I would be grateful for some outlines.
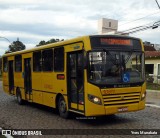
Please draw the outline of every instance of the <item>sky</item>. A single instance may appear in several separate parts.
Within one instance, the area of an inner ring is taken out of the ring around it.
[[[3,55],[8,48],[9,44],[18,39],[25,44],[27,49],[35,47],[41,40],[47,41],[53,38],[58,39],[67,39],[74,38],[79,36],[88,35],[98,34],[98,20],[102,18],[106,18],[118,20],[118,30],[122,31],[133,28],[139,26],[149,24],[154,24],[156,21],[160,21],[160,10],[158,6],[154,0],[0,0],[0,50],[0,55]],[[159,28],[154,29],[150,29],[136,33],[130,35],[132,36],[140,38],[144,41],[148,41],[155,44],[160,44],[160,25]],[[5,39],[1,37],[7,38],[10,42],[10,43]],[[157,0],[159,4],[160,4],[160,0]]]

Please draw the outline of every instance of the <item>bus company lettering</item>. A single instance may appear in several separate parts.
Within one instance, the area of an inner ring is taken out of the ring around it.
[[[109,90],[102,90],[102,92],[104,95],[107,94],[115,94],[115,90],[111,89]]]
[[[44,84],[44,88],[52,90],[53,88],[53,86],[49,84]]]

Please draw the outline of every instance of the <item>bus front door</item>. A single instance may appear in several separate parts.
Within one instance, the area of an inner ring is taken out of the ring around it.
[[[31,58],[28,58],[24,59],[24,83],[25,95],[25,99],[29,101],[32,101],[32,88],[31,73]]]
[[[13,94],[14,90],[14,75],[13,64],[13,60],[12,60],[10,61],[9,62],[9,90],[10,94]]]
[[[84,113],[84,80],[83,73],[84,75],[83,68],[83,51],[79,51],[68,53],[67,58],[67,64],[68,62],[67,68],[67,72],[68,76],[67,79],[68,85],[67,83],[68,89],[68,97],[69,109],[72,110]]]

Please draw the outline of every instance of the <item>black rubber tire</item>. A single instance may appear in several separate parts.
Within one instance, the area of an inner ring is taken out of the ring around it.
[[[18,88],[16,94],[18,104],[21,105],[25,104],[24,103],[24,100],[22,99],[21,92]]]
[[[67,111],[67,106],[65,101],[63,97],[64,96],[60,96],[58,102],[58,108],[59,114],[61,117],[66,119],[69,118],[69,111]]]

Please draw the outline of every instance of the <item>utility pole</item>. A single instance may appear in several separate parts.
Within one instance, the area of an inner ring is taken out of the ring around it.
[[[159,8],[160,10],[160,6],[157,0],[155,0]]]

